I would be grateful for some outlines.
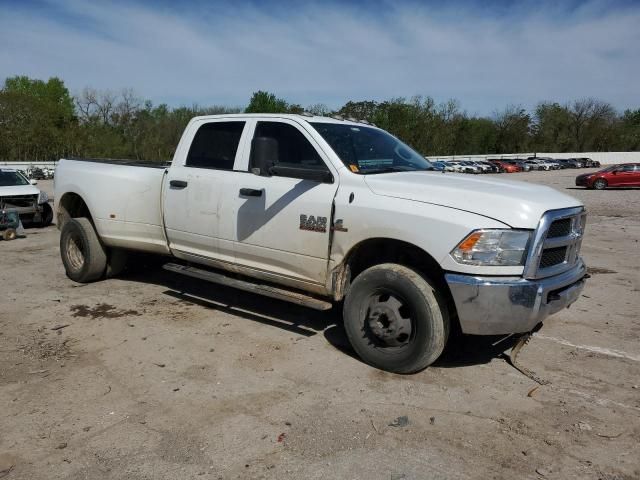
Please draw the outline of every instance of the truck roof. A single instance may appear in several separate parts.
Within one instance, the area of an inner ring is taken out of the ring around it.
[[[359,120],[349,117],[350,118],[319,116],[308,114],[291,114],[267,113],[263,114],[259,113],[241,113],[237,114],[225,114],[198,116],[194,117],[191,121],[204,120],[208,120],[228,118],[246,119],[255,118],[274,118],[300,120],[310,122],[344,124],[361,125],[368,126],[376,128],[376,126],[364,120]]]

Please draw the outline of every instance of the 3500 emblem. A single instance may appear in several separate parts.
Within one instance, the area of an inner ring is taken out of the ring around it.
[[[299,228],[302,230],[305,230],[317,232],[327,232],[327,217],[315,216],[300,215],[300,224]]]

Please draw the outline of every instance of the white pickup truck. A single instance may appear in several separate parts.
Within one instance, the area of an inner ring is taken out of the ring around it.
[[[345,330],[355,351],[369,364],[394,372],[413,373],[433,363],[441,354],[454,324],[466,333],[483,335],[531,332],[548,316],[574,303],[584,286],[587,271],[579,254],[586,216],[582,203],[551,188],[493,178],[434,172],[427,160],[392,135],[365,122],[302,115],[246,114],[196,117],[187,125],[170,166],[110,160],[60,160],[55,179],[55,194],[62,260],[68,276],[76,282],[91,282],[117,274],[126,263],[127,252],[137,250],[167,256],[167,270],[320,309],[328,309],[342,301]]]

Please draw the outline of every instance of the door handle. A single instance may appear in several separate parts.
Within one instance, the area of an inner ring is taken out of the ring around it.
[[[245,196],[258,197],[262,196],[263,191],[262,189],[258,190],[258,189],[245,188],[241,188],[239,192],[241,196]]]
[[[182,189],[187,187],[188,183],[187,181],[179,180],[170,180],[170,187],[178,189]]]

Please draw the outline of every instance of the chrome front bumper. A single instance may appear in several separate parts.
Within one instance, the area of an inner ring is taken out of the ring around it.
[[[577,300],[586,282],[587,275],[585,263],[581,259],[574,268],[561,274],[542,279],[530,280],[519,277],[481,277],[447,272],[445,277],[453,296],[462,330],[465,334],[492,335],[529,332],[547,317],[567,307]]]

